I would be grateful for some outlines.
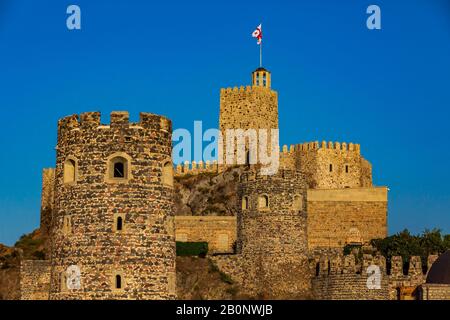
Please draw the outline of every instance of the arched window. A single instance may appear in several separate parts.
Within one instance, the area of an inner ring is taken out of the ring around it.
[[[115,278],[115,288],[118,289],[122,289],[122,279],[121,275],[116,275]]]
[[[114,163],[114,172],[113,174],[114,178],[125,178],[125,167],[124,162],[118,162]]]
[[[122,231],[123,229],[123,218],[119,216],[118,218],[117,216],[116,226],[116,230],[118,231]]]
[[[110,157],[107,161],[107,170],[106,181],[111,183],[118,182],[124,182],[128,181],[131,177],[130,168],[130,161],[131,161],[130,157],[123,153],[116,153]]]
[[[162,173],[162,183],[166,186],[173,187],[173,169],[172,162],[170,161],[166,161],[163,166]]]
[[[333,166],[331,163],[329,166],[329,171],[332,172],[333,170]]]
[[[349,173],[349,165],[346,165],[345,168],[345,172],[348,173]]]
[[[242,210],[247,210],[249,208],[248,197],[246,197],[246,196],[242,198]]]
[[[258,205],[260,209],[268,208],[269,206],[269,199],[267,195],[263,195],[258,198]]]
[[[74,183],[76,180],[76,162],[74,159],[70,158],[64,162],[64,170],[63,174],[64,178],[64,183]]]

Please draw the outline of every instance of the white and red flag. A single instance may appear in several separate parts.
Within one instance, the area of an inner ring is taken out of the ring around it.
[[[259,46],[262,42],[262,24],[260,24],[252,34],[252,38],[253,37],[257,39],[257,43]]]

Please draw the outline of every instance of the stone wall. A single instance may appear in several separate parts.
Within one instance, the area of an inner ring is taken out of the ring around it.
[[[421,300],[450,300],[450,285],[446,284],[425,284],[421,286],[421,290],[420,297],[421,295]]]
[[[175,237],[173,217],[173,179],[171,153],[172,148],[171,137],[172,131],[170,119],[148,113],[141,113],[139,123],[130,123],[128,112],[112,112],[110,125],[101,124],[98,111],[65,117],[59,121],[55,182],[56,187],[54,216],[52,230],[52,266],[50,299],[174,299],[176,294],[175,279]],[[76,266],[80,273],[80,285],[67,289],[65,279],[71,266]]]
[[[236,217],[218,216],[175,216],[175,226],[176,240],[183,242],[208,242],[209,253],[233,253],[233,248],[236,241],[236,230],[237,226]]]
[[[21,260],[20,275],[20,290],[21,300],[49,300],[50,284],[50,261],[46,260]]]
[[[55,178],[55,168],[48,168],[43,170],[42,175],[42,185],[41,204],[40,225],[40,229],[43,237],[47,237],[49,235],[51,224],[52,214],[54,206]]]
[[[391,263],[387,265],[385,257],[379,256],[374,256],[365,254],[357,261],[354,255],[336,255],[332,256],[320,255],[315,256],[311,263],[310,269],[314,271],[312,275],[312,285],[314,297],[321,300],[396,300],[400,299],[415,300],[420,298],[419,294],[420,288],[425,282],[427,274],[437,257],[433,255],[428,257],[427,268],[423,268],[420,257],[414,256],[409,258],[408,268],[405,273],[403,264],[402,257],[396,256],[391,257]],[[368,267],[374,264],[380,268],[380,288],[371,288],[367,286],[369,276],[373,275],[373,270],[368,272]]]
[[[365,273],[361,274],[351,273],[346,274],[338,274],[330,276],[320,276],[314,279],[313,280],[313,293],[316,299],[321,300],[388,300],[389,295],[388,286],[388,278],[382,278],[380,289],[369,289],[367,286],[368,275]]]
[[[376,238],[385,238],[387,235],[387,188],[383,187],[372,188],[338,189],[330,190],[308,189],[307,194],[308,230],[308,244],[310,250],[322,247],[342,247],[349,243],[364,243]]]

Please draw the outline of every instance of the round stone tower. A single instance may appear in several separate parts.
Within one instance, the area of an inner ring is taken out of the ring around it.
[[[171,120],[157,115],[141,112],[139,123],[130,123],[127,112],[112,112],[110,125],[101,125],[99,112],[91,112],[67,117],[60,120],[58,126],[57,158],[55,180],[55,207],[51,231],[51,299],[175,299],[175,262],[176,256],[173,217],[173,176],[171,154],[172,149],[171,134]]]
[[[280,170],[277,175],[267,176],[258,175],[258,171],[250,170],[240,176],[239,197],[242,204],[242,208],[238,215],[238,252],[242,253],[245,273],[243,281],[243,285],[251,294],[260,295],[265,298],[306,298],[310,291],[310,276],[307,253],[306,190],[306,182],[302,175],[296,171]]]

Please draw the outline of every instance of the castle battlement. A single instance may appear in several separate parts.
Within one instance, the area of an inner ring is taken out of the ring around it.
[[[207,162],[199,161],[200,162],[193,161],[191,162],[187,161],[183,163],[185,164],[179,164],[175,166],[175,176],[179,176],[177,177],[188,175],[194,175],[204,173],[218,173],[219,171],[219,166],[217,160],[213,160],[215,161],[205,161]]]
[[[295,145],[289,145],[291,146],[283,145],[280,153],[281,154],[287,155],[288,154],[293,154],[295,151]]]
[[[239,86],[241,87],[234,86],[236,87],[221,88],[220,92],[222,96],[223,95],[227,95],[246,94],[256,92],[260,93],[263,92],[270,92],[275,95],[277,93],[269,88],[257,86]]]
[[[105,129],[124,128],[147,129],[161,130],[171,132],[172,128],[171,121],[166,117],[149,113],[140,112],[140,118],[139,122],[135,123],[129,121],[129,113],[124,111],[115,111],[110,113],[110,124],[101,124],[101,112],[89,112],[67,116],[58,121],[58,133],[63,133],[74,130]]]
[[[328,141],[330,142],[323,141],[320,143],[317,141],[313,142],[309,142],[295,145],[295,150],[302,152],[314,151],[322,149],[323,150],[335,150],[347,152],[354,152],[360,155],[360,144],[349,143],[343,142],[334,142]]]
[[[316,256],[313,262],[315,265],[311,265],[311,270],[315,270],[315,277],[319,277],[342,274],[359,274],[366,275],[369,266],[374,265],[378,266],[383,275],[385,275],[397,278],[402,277],[425,276],[432,265],[436,260],[438,256],[436,255],[429,255],[426,264],[426,269],[419,256],[413,256],[409,258],[407,273],[404,269],[403,260],[402,256],[393,256],[391,259],[390,264],[387,263],[385,256],[377,255],[363,254],[361,261],[356,261],[355,257],[352,253],[351,255],[338,255],[330,257],[324,256]]]

